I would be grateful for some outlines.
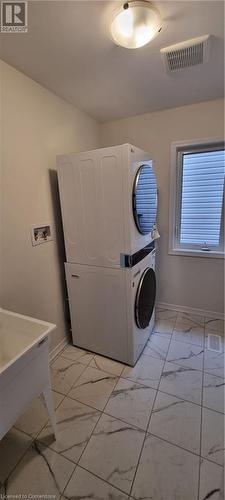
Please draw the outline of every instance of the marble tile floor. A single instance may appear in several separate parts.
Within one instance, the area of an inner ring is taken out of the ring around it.
[[[155,328],[142,355],[133,369],[120,363],[68,345],[51,364],[52,384],[59,436],[55,442],[42,398],[37,398],[30,407],[0,443],[0,499],[7,495],[47,495],[46,499],[74,500],[224,500],[223,476],[224,456],[224,350],[220,353],[209,351],[207,339],[209,333],[219,334],[224,348],[223,321],[158,308]]]

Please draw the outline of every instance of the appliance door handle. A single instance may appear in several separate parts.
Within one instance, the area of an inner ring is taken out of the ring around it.
[[[71,277],[73,278],[77,278],[78,280],[80,276],[77,274],[72,274]]]

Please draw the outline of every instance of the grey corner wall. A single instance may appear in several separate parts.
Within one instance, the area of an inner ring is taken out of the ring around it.
[[[1,122],[2,128],[1,134],[2,184],[1,192],[2,206],[2,232],[1,236],[2,270],[1,285],[3,289],[2,306],[10,310],[42,319],[57,324],[57,330],[53,333],[52,347],[56,346],[65,336],[67,329],[65,318],[65,304],[64,253],[58,194],[57,190],[56,155],[98,147],[99,143],[99,126],[97,122],[53,94],[5,63],[1,62],[0,69],[1,98],[2,106]],[[31,246],[30,225],[53,221],[56,229],[56,237],[53,241],[35,247]]]
[[[3,146],[2,135],[3,115],[2,108],[3,102],[2,81],[1,64],[1,60],[0,62],[0,308],[2,307],[3,299],[3,284],[2,267],[3,263],[2,246],[2,229],[3,225],[2,216],[3,189],[2,182],[2,166]]]
[[[218,312],[222,312],[224,304],[224,263],[222,259],[176,256],[168,255],[169,209],[170,162],[170,146],[173,141],[190,140],[213,137],[224,137],[224,123],[223,100],[220,99],[201,103],[137,116],[105,123],[101,125],[101,146],[109,146],[129,142],[151,152],[156,164],[156,172],[159,189],[159,211],[158,220],[161,237],[158,244],[157,260],[158,300],[165,303]]]

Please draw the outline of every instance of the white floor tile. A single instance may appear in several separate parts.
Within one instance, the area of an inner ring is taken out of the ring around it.
[[[151,416],[148,432],[164,439],[174,444],[182,447],[192,452],[199,454],[200,452],[200,437],[201,415],[201,407],[195,404],[158,392],[157,396]]]
[[[164,319],[160,319],[155,321],[154,330],[154,332],[160,333],[159,334],[168,337],[166,338],[170,338],[172,334],[175,324],[175,320],[167,319],[169,320]]]
[[[220,413],[204,408],[202,410],[202,446],[201,455],[205,458],[214,462],[220,465],[224,465],[224,451],[225,447],[224,442],[224,415]]]
[[[144,432],[135,428],[112,417],[103,414],[80,460],[80,465],[104,479],[114,486],[129,494],[136,468],[141,447],[145,436]]]
[[[61,356],[56,359],[51,366],[51,377],[52,389],[66,395],[84,370],[85,370],[85,366],[77,361],[67,360]]]
[[[207,317],[205,319],[205,327],[206,331],[209,330],[211,330],[221,334],[222,335],[224,335],[224,321],[221,319],[219,319]]]
[[[203,385],[203,406],[220,412],[225,413],[224,402],[224,397],[225,383],[224,379],[218,377],[204,372]]]
[[[113,391],[104,411],[110,415],[120,418],[126,422],[144,429],[146,429],[156,394],[155,390],[143,385],[137,384],[131,381],[123,379],[120,379]]]
[[[67,483],[71,476],[74,469],[74,464],[50,449],[46,449],[38,443],[35,442],[19,463],[9,479],[7,485],[7,495],[21,495],[27,495],[27,498],[34,498],[34,495],[53,495],[56,500],[59,499]]]
[[[41,396],[36,398],[25,413],[18,419],[15,425],[16,428],[34,437],[39,433],[48,421],[48,412],[44,402],[44,398]],[[63,395],[56,392],[52,391],[54,403],[55,403],[55,408],[57,408],[64,397]]]
[[[164,363],[163,361],[152,357],[148,355],[142,354],[135,366],[136,367],[130,367],[126,366],[122,373],[122,378],[126,378],[144,385],[157,389],[160,379]]]
[[[192,368],[183,367],[170,362],[166,362],[162,375],[160,385],[159,387],[160,391],[173,395],[178,396],[179,398],[199,404],[201,404],[202,386],[202,372],[195,370]]]
[[[205,323],[205,319],[203,316],[189,313],[182,312],[178,312],[177,318],[177,322],[191,323],[196,326],[203,326],[203,328]]]
[[[198,494],[198,486],[199,458],[190,453],[153,436],[148,436],[146,439],[132,490],[132,495],[135,499],[156,500],[197,500]]]
[[[174,341],[172,340],[170,344],[169,350],[167,356],[167,361],[175,363],[179,365],[188,367],[189,368],[193,368],[201,371],[203,367],[203,355],[204,351],[203,347],[197,346],[193,344],[189,344],[184,342]]]
[[[86,365],[88,365],[94,355],[93,354],[89,352],[79,348],[70,344],[63,350],[61,356],[65,358],[74,361],[78,361],[79,359],[79,363]]]
[[[156,332],[151,335],[149,340],[144,350],[144,354],[149,355],[158,359],[165,360],[168,350],[170,342],[170,339],[167,338],[162,335],[161,336],[157,333]]]
[[[173,333],[173,340],[181,341],[201,346],[204,346],[204,318],[200,316],[187,314],[183,313],[178,313],[177,319]]]
[[[128,496],[92,474],[78,466],[75,471],[65,490],[64,494],[64,498],[73,500],[77,499],[88,500],[92,499],[95,500],[128,500]]]
[[[13,428],[6,434],[0,442],[0,483],[4,483],[7,478],[32,442],[32,438],[22,432]]]
[[[156,307],[155,313],[156,319],[157,320],[171,320],[175,322],[175,321],[177,317],[177,313],[176,311],[167,309],[161,308]]]
[[[192,326],[186,323],[179,323],[177,322],[174,329],[172,337],[172,340],[190,343],[203,347],[204,343],[204,328],[200,326]]]
[[[223,479],[224,475],[223,468],[213,463],[203,459],[202,458],[200,468],[200,487],[199,500],[224,500],[224,483]]]
[[[89,366],[102,370],[116,376],[120,376],[125,365],[121,363],[107,358],[102,356],[96,355],[95,355],[92,360]]]
[[[116,384],[118,378],[103,371],[91,367],[87,367],[84,372],[69,393],[70,397],[89,405],[97,409],[102,410],[106,404],[110,395]]]
[[[66,397],[59,407],[56,412],[58,436],[56,441],[53,435],[53,431],[50,423],[43,429],[38,438],[44,445],[50,447],[65,457],[76,463],[79,459],[100,416],[100,412],[74,400]]]

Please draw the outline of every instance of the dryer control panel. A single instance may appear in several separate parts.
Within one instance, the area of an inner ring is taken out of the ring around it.
[[[137,264],[146,257],[146,256],[154,251],[155,253],[155,245],[153,240],[152,242],[137,252],[131,255],[125,254],[120,254],[120,267],[122,267],[131,268]]]

